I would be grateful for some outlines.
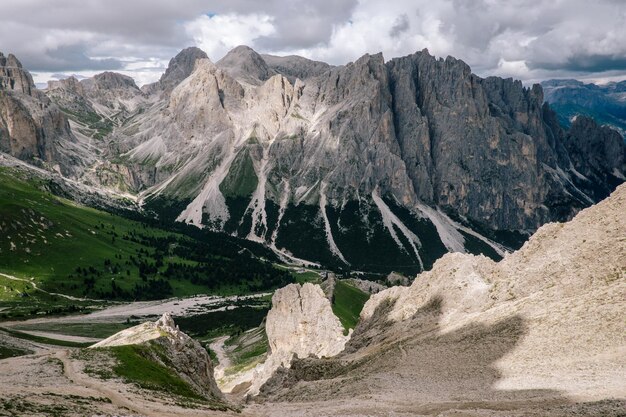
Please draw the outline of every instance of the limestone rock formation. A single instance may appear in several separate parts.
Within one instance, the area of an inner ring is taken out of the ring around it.
[[[9,54],[6,58],[1,51],[0,54],[0,90],[6,90],[17,91],[29,95],[31,95],[33,89],[35,88],[33,80],[31,76],[27,71],[23,69],[21,62],[12,54]]]
[[[342,351],[350,336],[344,334],[344,330],[339,320],[332,311],[331,304],[320,287],[309,282],[303,285],[291,284],[276,291],[272,298],[272,308],[268,313],[266,321],[266,329],[270,350],[270,354],[264,363],[257,366],[251,374],[251,386],[246,392],[251,395],[256,395],[261,387],[279,367],[289,368],[294,357],[305,358],[311,357],[322,358],[335,356]]]
[[[576,178],[581,188],[590,187],[589,193],[599,199],[608,196],[613,188],[625,180],[624,174],[626,170],[626,148],[622,137],[617,131],[605,126],[598,126],[594,120],[584,116],[578,116],[573,122],[565,137],[565,144],[574,167],[583,177]]]
[[[437,60],[425,51],[384,63],[382,55],[367,55],[345,66],[328,68],[303,81],[285,69],[286,76],[272,75],[281,70],[274,59],[272,67],[248,47],[237,47],[215,66],[204,60],[187,79],[173,90],[167,108],[153,107],[137,119],[138,134],[122,131],[117,144],[134,165],[136,178],[147,178],[145,196],[159,207],[169,201],[189,202],[176,219],[267,243],[288,258],[306,259],[328,264],[360,266],[388,271],[395,265],[415,265],[400,272],[407,273],[427,269],[446,251],[482,253],[498,259],[508,247],[521,245],[525,233],[550,220],[567,218],[598,199],[578,182],[564,142],[565,135],[548,107],[543,105],[541,87],[525,88],[518,81],[476,77],[464,62],[451,58]],[[141,161],[150,161],[143,173]],[[306,243],[297,237],[307,235]]]
[[[387,277],[386,280],[390,285],[391,286],[406,286],[410,284],[410,283],[409,279],[405,276],[401,274],[399,274],[395,272],[391,272]]]
[[[80,173],[85,165],[91,163],[88,154],[72,133],[67,119],[57,106],[50,101],[42,92],[36,89],[31,76],[22,66],[15,56],[10,53],[7,59],[0,52],[0,151],[4,152],[38,166],[43,166],[69,176],[74,176]]]
[[[260,55],[270,68],[288,78],[291,83],[294,83],[296,79],[304,80],[322,75],[333,67],[325,62],[315,61],[295,55],[289,56],[277,56],[264,54]]]
[[[626,369],[626,362],[621,352],[624,341],[620,327],[626,304],[622,296],[626,291],[626,209],[626,185],[622,185],[608,198],[597,205],[583,210],[569,223],[552,223],[542,226],[519,251],[509,254],[498,263],[482,256],[447,254],[434,264],[433,270],[417,276],[409,288],[396,287],[373,295],[363,308],[360,319],[365,322],[376,316],[384,304],[391,305],[383,316],[392,323],[410,323],[419,311],[434,299],[441,299],[438,325],[443,333],[475,323],[493,323],[517,315],[524,323],[524,338],[498,364],[503,371],[503,380],[497,386],[503,389],[531,389],[538,386],[566,391],[570,394],[581,394],[585,391],[599,393],[608,397],[624,391],[624,381],[620,376]],[[386,337],[401,337],[390,328]],[[591,368],[595,377],[589,378]]]
[[[626,178],[623,164],[613,160],[597,174],[600,161],[610,155],[623,155],[625,147],[593,125],[564,132],[549,105],[544,104],[541,86],[526,88],[518,81],[496,77],[480,78],[462,61],[453,58],[437,59],[426,50],[385,62],[382,54],[366,55],[344,66],[333,67],[294,57],[264,57],[242,45],[214,64],[197,48],[186,49],[174,58],[159,83],[141,91],[124,76],[107,73],[80,82],[82,92],[73,80],[50,87],[48,95],[68,112],[76,138],[90,146],[86,164],[91,168],[81,180],[137,194],[147,210],[153,210],[161,217],[225,232],[267,244],[284,258],[297,262],[305,261],[384,274],[396,270],[406,275],[429,269],[446,252],[468,252],[498,259],[511,249],[518,248],[532,231],[549,221],[570,219],[577,211],[598,201]],[[588,140],[598,145],[583,145]]]
[[[174,371],[200,394],[208,398],[222,399],[222,395],[216,384],[213,374],[213,366],[207,351],[196,341],[179,330],[169,313],[165,313],[157,322],[146,322],[120,332],[106,339],[91,346],[91,348],[103,348],[126,345],[155,344],[161,349],[151,358]]]
[[[436,262],[432,270],[418,275],[410,287],[394,287],[373,295],[365,305],[358,325],[343,352],[329,360],[304,359],[294,360],[290,369],[276,373],[264,386],[259,400],[271,403],[306,403],[320,415],[368,414],[385,416],[391,410],[403,415],[456,415],[520,416],[525,415],[618,415],[626,403],[623,318],[626,311],[626,221],[626,185],[621,185],[609,198],[580,212],[569,223],[552,223],[542,226],[519,251],[507,255],[499,262],[480,256],[456,253],[446,255]]]
[[[216,63],[217,66],[239,81],[257,85],[261,84],[278,73],[271,69],[262,57],[258,53],[247,46],[241,45],[228,52],[223,58]]]
[[[190,338],[180,331],[169,314],[165,312],[160,319],[155,322],[145,322],[136,326],[123,330],[91,346],[91,348],[109,347],[116,346],[139,344],[144,342],[162,337],[167,337],[175,344]]]
[[[205,52],[196,47],[189,47],[184,49],[171,59],[165,72],[158,82],[146,85],[141,89],[148,94],[153,94],[157,92],[164,92],[168,93],[183,80],[189,76],[195,67],[196,61],[209,58]]]

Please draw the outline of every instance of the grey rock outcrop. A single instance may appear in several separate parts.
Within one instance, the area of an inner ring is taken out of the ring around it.
[[[410,283],[409,279],[405,276],[397,273],[396,272],[392,272],[386,277],[386,282],[388,282],[390,286],[408,286]]]
[[[171,316],[166,312],[157,322],[147,322],[122,331],[90,347],[93,348],[103,348],[127,345],[144,345],[149,347],[157,345],[158,349],[146,349],[151,359],[173,371],[185,381],[199,394],[206,398],[224,400],[214,378],[212,362],[206,350],[198,342],[179,330]]]
[[[184,49],[171,59],[165,72],[160,78],[158,82],[146,85],[141,89],[148,94],[152,94],[159,91],[164,92],[170,92],[173,88],[190,75],[195,67],[196,62],[201,59],[207,59],[208,57],[204,51],[196,47],[189,47]]]
[[[223,70],[237,80],[256,85],[260,84],[278,73],[270,68],[262,57],[255,51],[247,46],[241,45],[228,52],[225,56],[216,63],[217,67]]]
[[[589,193],[598,199],[607,197],[614,187],[624,181],[624,172],[626,172],[626,144],[618,132],[606,126],[598,126],[594,120],[585,116],[577,116],[566,135],[564,142],[573,165],[577,172],[587,178],[576,178],[582,188],[586,186],[590,188]]]
[[[261,387],[274,373],[280,367],[289,368],[294,357],[305,358],[311,357],[320,358],[335,356],[342,351],[350,336],[344,334],[343,327],[337,317],[333,313],[330,302],[326,297],[320,286],[309,283],[303,285],[291,284],[276,291],[272,298],[272,308],[268,313],[266,321],[266,331],[270,350],[270,354],[264,363],[257,366],[253,374],[249,394],[256,395]]]
[[[326,63],[312,60],[302,57],[293,55],[289,56],[278,56],[263,54],[261,56],[268,66],[277,73],[284,75],[291,83],[295,83],[295,79],[305,80],[310,78],[319,76],[330,70],[332,66]]]
[[[22,66],[15,56],[10,53],[7,59],[0,53],[0,151],[4,152],[38,166],[43,166],[69,176],[77,175],[89,161],[83,149],[72,133],[67,119],[57,106],[50,101],[43,93],[35,88],[31,75]]]
[[[623,318],[626,305],[623,295],[626,288],[626,216],[626,184],[620,186],[605,200],[580,212],[569,222],[545,224],[518,250],[497,263],[485,257],[457,253],[444,255],[430,271],[418,275],[410,287],[394,287],[375,294],[366,302],[358,325],[344,351],[328,360],[308,358],[293,361],[290,369],[277,372],[265,385],[261,393],[262,400],[275,404],[279,402],[305,403],[319,414],[351,414],[358,406],[359,414],[385,415],[402,404],[421,404],[407,411],[407,415],[425,415],[436,406],[439,414],[466,414],[471,403],[472,415],[517,415],[618,414],[623,405],[625,358],[623,354]],[[562,407],[573,407],[568,399],[554,414],[554,400],[560,396],[584,398],[588,411],[568,412]],[[501,413],[494,411],[493,404],[500,402],[511,405],[513,397],[517,403]],[[607,411],[593,411],[594,402],[611,404]],[[322,409],[329,401],[334,403],[333,412]],[[478,404],[488,398],[488,407]]]
[[[596,202],[626,178],[623,165],[614,160],[601,176],[590,173],[610,151],[618,153],[617,143],[589,147],[576,137],[606,136],[596,125],[566,133],[559,125],[557,116],[544,101],[541,86],[525,88],[521,82],[497,77],[480,78],[462,61],[453,58],[437,59],[425,50],[386,62],[381,54],[367,55],[342,67],[330,67],[295,57],[264,57],[247,47],[239,46],[214,65],[199,49],[184,49],[172,62],[156,88],[166,94],[147,94],[123,77],[107,73],[81,82],[86,102],[106,126],[96,125],[97,137],[107,137],[92,181],[140,193],[145,205],[172,219],[266,243],[286,259],[315,261],[323,264],[382,273],[394,270],[407,274],[427,269],[446,252],[483,253],[495,259],[502,257],[508,248],[519,247],[527,234],[548,221],[570,219],[579,210]],[[80,96],[74,81],[67,81],[68,98]],[[588,152],[593,154],[593,169],[582,162]],[[50,88],[51,98],[61,90]]]
[[[32,91],[35,87],[33,80],[28,71],[24,70],[20,61],[12,54],[9,54],[7,58],[0,51],[0,89],[4,90],[17,91],[31,96]]]
[[[466,64],[454,58],[438,59],[423,51],[385,63],[381,54],[368,55],[344,66],[319,68],[317,75],[303,79],[279,67],[280,59],[267,58],[271,65],[249,47],[237,47],[214,66],[208,59],[198,61],[194,71],[173,90],[166,104],[153,106],[135,120],[134,131],[122,131],[116,145],[130,160],[149,197],[190,202],[176,219],[266,242],[287,256],[343,265],[379,265],[415,265],[416,270],[427,269],[446,251],[471,251],[499,258],[505,251],[496,241],[511,231],[527,232],[550,220],[566,219],[598,199],[577,183],[563,132],[549,106],[544,105],[541,87],[526,88],[518,81],[493,77],[483,79],[473,74]],[[519,234],[502,241],[515,246],[521,244]],[[144,172],[140,162],[150,160]],[[306,243],[297,236],[307,235]]]

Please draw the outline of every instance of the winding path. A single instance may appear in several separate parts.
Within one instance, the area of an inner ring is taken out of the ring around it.
[[[214,376],[216,381],[218,381],[224,377],[225,370],[231,366],[231,362],[227,355],[224,346],[224,342],[231,336],[223,336],[214,340],[209,346],[210,348],[216,355],[219,363],[214,369]]]
[[[62,297],[74,301],[90,301],[101,302],[106,300],[91,299],[89,298],[81,298],[59,293],[49,292],[38,287],[35,282],[27,279],[17,277],[3,273],[0,273],[0,276],[4,277],[10,280],[20,281],[25,282],[33,286],[35,290],[45,293],[49,295]]]
[[[83,374],[75,370],[74,363],[69,359],[69,350],[60,350],[55,353],[55,357],[62,361],[63,365],[64,375],[75,384],[80,385],[95,391],[111,400],[112,404],[121,408],[126,408],[137,414],[148,416],[155,415],[155,414],[143,408],[136,403],[131,401],[118,392],[106,386],[102,383],[95,379],[87,377]]]

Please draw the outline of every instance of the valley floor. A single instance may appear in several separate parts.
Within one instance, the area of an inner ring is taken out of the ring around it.
[[[623,416],[626,409],[626,401],[610,400],[578,403],[550,392],[546,393],[538,392],[530,396],[510,393],[481,401],[466,401],[458,400],[413,402],[404,398],[383,397],[374,393],[357,395],[353,398],[325,399],[312,402],[271,402],[259,404],[244,404],[241,412],[211,410],[201,406],[181,403],[177,399],[164,394],[147,391],[121,381],[104,380],[85,373],[86,364],[79,354],[77,349],[56,347],[42,344],[28,343],[28,348],[33,350],[34,354],[0,360],[0,384],[3,392],[0,401],[0,416],[83,416],[87,415],[176,417],[197,416],[240,416],[244,417],[315,416],[473,416],[543,416],[562,417],[574,415],[613,416]],[[5,333],[0,333],[0,339],[24,345],[23,341],[15,340]]]

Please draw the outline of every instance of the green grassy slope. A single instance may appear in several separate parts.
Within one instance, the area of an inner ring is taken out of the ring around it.
[[[351,328],[354,329],[358,321],[360,313],[365,303],[369,298],[368,294],[354,287],[343,281],[337,280],[333,296],[332,308],[334,313],[340,320],[346,331]]]
[[[275,288],[293,281],[289,273],[275,268],[269,263],[261,260],[224,238],[223,245],[220,237],[212,236],[206,238],[198,231],[197,236],[166,230],[105,212],[85,207],[47,192],[47,182],[15,169],[0,168],[0,272],[33,281],[29,284],[0,276],[0,301],[22,299],[27,296],[46,297],[43,293],[36,291],[34,285],[46,291],[81,297],[127,300],[140,299],[154,299],[203,293],[236,294]]]

